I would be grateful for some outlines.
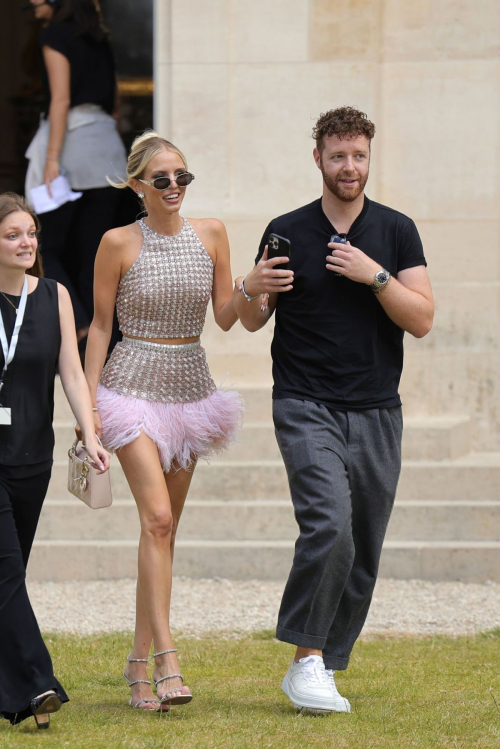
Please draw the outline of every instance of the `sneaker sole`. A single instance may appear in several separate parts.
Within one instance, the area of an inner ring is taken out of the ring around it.
[[[289,683],[287,676],[285,675],[281,685],[281,689],[289,698],[292,702],[296,710],[301,710],[314,711],[320,714],[335,712],[350,712],[350,707],[346,701],[344,701],[345,709],[337,709],[334,705],[320,704],[311,700],[307,700],[303,698],[295,692]]]
[[[294,707],[297,712],[308,713],[315,715],[319,715],[324,714],[335,712],[336,713],[351,713],[350,703],[349,705],[345,700],[345,708],[326,709],[320,708],[314,708],[302,706],[294,703]]]
[[[332,710],[328,710],[316,708],[304,707],[299,705],[295,704],[293,706],[296,711],[299,715],[305,715],[320,716],[327,715],[333,712]]]

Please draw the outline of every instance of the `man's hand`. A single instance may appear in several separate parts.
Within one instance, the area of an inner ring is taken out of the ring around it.
[[[246,293],[250,296],[290,291],[293,287],[294,273],[290,270],[275,269],[276,265],[288,262],[289,257],[281,257],[268,259],[268,246],[266,245],[261,259],[246,276],[244,285]]]
[[[326,268],[331,271],[338,273],[356,282],[371,285],[374,281],[375,274],[382,269],[382,266],[369,257],[359,249],[353,246],[348,242],[347,244],[335,243],[329,243],[328,247],[334,250],[326,259],[327,263]]]

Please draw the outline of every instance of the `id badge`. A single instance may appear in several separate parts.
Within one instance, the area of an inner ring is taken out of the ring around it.
[[[0,425],[11,425],[11,408],[3,407],[5,406],[0,405]]]

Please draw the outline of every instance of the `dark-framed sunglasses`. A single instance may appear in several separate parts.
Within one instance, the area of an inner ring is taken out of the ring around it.
[[[179,187],[184,187],[190,184],[195,178],[194,174],[187,172],[178,174],[174,179],[167,177],[157,177],[152,181],[148,181],[141,179],[137,180],[158,190],[162,191],[168,189],[172,182],[175,182]]]

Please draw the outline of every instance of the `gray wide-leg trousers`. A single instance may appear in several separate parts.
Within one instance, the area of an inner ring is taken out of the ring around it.
[[[362,629],[368,612],[377,576],[383,541],[393,505],[401,467],[402,407],[353,411],[331,411],[323,405],[308,401],[285,398],[273,401],[273,413],[276,435],[287,472],[295,515],[300,530],[291,571],[283,596],[278,619],[277,636],[279,640],[300,646],[322,650],[326,668],[340,670],[347,669],[352,648]]]

